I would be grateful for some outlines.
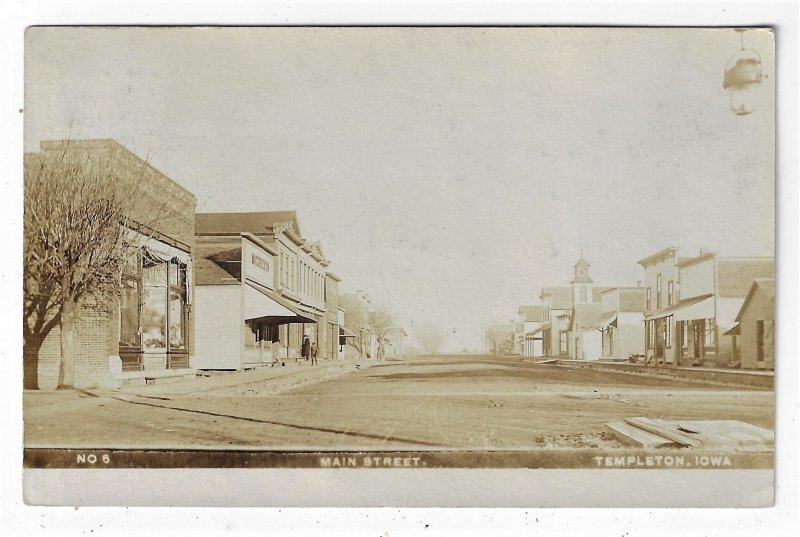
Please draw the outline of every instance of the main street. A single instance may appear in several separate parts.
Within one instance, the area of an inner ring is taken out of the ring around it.
[[[773,391],[685,383],[680,381],[530,363],[515,357],[464,356],[424,357],[378,363],[332,379],[277,394],[266,380],[264,386],[230,387],[226,389],[191,393],[140,390],[25,392],[25,447],[102,448],[179,448],[293,450],[407,450],[411,449],[518,450],[565,448],[613,448],[622,446],[607,431],[605,422],[638,416],[671,419],[735,419],[773,429]],[[312,366],[288,364],[298,370]]]

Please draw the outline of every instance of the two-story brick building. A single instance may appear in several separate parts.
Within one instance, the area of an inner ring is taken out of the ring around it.
[[[75,328],[76,340],[75,387],[116,386],[125,381],[143,382],[150,377],[193,375],[194,333],[192,266],[192,251],[194,243],[194,213],[196,202],[194,195],[114,140],[41,141],[39,152],[24,155],[26,168],[48,159],[53,162],[68,150],[82,166],[97,165],[109,171],[118,187],[137,194],[130,201],[130,233],[136,248],[132,249],[121,275],[119,293],[109,298],[86,297],[78,314]],[[60,333],[57,325],[45,338],[34,357],[25,361],[27,385],[48,389],[57,387],[60,351]],[[91,173],[81,168],[79,173]]]

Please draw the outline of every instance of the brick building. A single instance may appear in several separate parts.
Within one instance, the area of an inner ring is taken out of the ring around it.
[[[120,280],[120,292],[111,298],[88,297],[82,302],[75,325],[75,349],[76,353],[75,388],[115,386],[124,381],[133,381],[164,376],[190,375],[193,351],[192,272],[191,254],[194,241],[194,213],[196,202],[194,195],[113,140],[41,141],[39,152],[24,155],[26,168],[42,159],[57,159],[69,146],[83,166],[98,164],[109,171],[120,188],[129,188],[135,184],[136,199],[131,199],[132,224],[138,228],[136,243],[142,247],[131,252]],[[57,388],[60,357],[60,333],[57,325],[41,342],[38,352],[25,354],[26,379],[33,379],[40,389]],[[139,225],[145,222],[151,227],[144,229]],[[85,167],[79,173],[89,173]]]

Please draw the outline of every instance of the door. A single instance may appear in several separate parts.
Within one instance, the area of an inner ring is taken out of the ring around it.
[[[664,358],[664,353],[665,324],[665,318],[659,318],[655,320],[655,333],[656,331],[654,346],[654,355],[657,361]]]
[[[765,333],[763,320],[757,320],[756,323],[756,350],[757,362],[763,362],[765,358],[765,352],[764,337]]]
[[[702,354],[702,345],[704,341],[704,336],[705,332],[704,321],[695,321],[693,327],[693,357],[697,360],[699,360]]]

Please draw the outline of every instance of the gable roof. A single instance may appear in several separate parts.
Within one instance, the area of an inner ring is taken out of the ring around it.
[[[599,323],[601,316],[601,308],[600,304],[575,304],[572,309],[572,314],[568,326],[568,330],[587,328],[591,328]]]
[[[717,258],[717,265],[718,280],[717,287],[718,296],[722,298],[742,298],[748,294],[753,281],[757,279],[775,279],[775,260],[771,257],[765,258]]]
[[[762,292],[766,299],[774,304],[775,300],[775,278],[758,278],[753,280],[753,281],[746,297],[735,319],[736,322],[740,322],[743,314],[746,310],[753,297],[757,291]]]
[[[544,287],[539,298],[544,299],[544,297],[549,295],[551,297],[549,309],[564,309],[568,310],[572,307],[573,299],[571,287]]]
[[[519,314],[523,315],[523,320],[526,322],[542,322],[542,317],[543,309],[541,305],[537,305],[535,306],[520,306],[518,310]]]
[[[249,212],[227,213],[195,213],[195,233],[200,234],[223,234],[249,232],[257,235],[272,232],[276,224],[288,222],[296,235],[300,234],[296,211]]]
[[[394,335],[403,337],[407,337],[408,334],[405,331],[402,327],[392,327],[387,331],[387,335]]]
[[[610,287],[606,287],[594,286],[592,289],[592,296],[593,302],[597,303],[601,301],[601,295],[607,291],[608,291],[614,288]]]
[[[194,251],[194,285],[219,285],[239,282],[241,278],[241,247],[230,248],[217,245],[198,245]]]

